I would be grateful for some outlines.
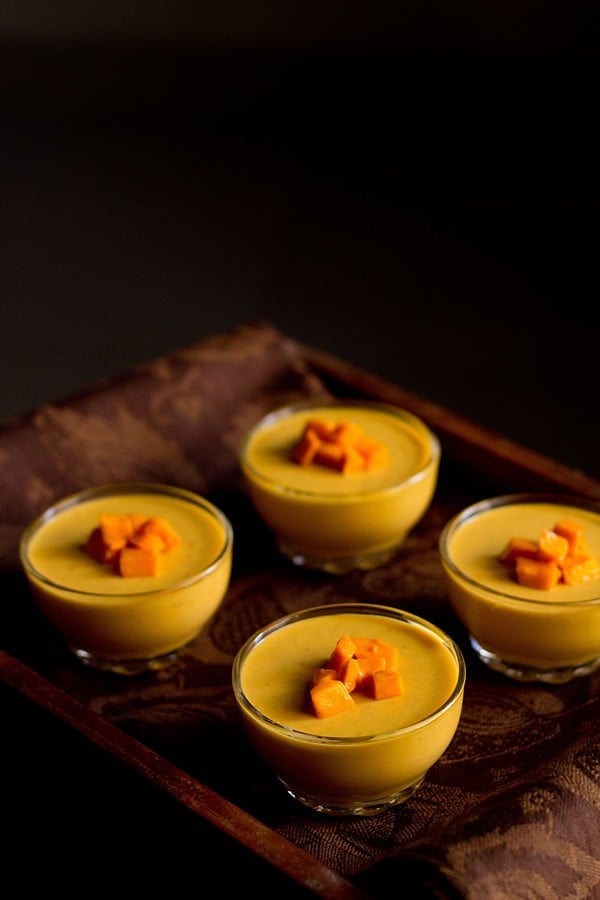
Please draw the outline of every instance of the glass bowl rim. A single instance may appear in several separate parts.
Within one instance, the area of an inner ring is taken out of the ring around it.
[[[250,473],[255,480],[282,495],[315,499],[335,497],[341,503],[351,502],[356,499],[390,493],[423,480],[431,470],[438,466],[441,458],[441,443],[434,431],[419,416],[404,408],[385,401],[372,400],[357,398],[320,398],[316,397],[297,401],[276,407],[263,415],[247,430],[240,447],[238,457],[242,471]],[[413,426],[420,434],[426,438],[429,451],[427,458],[421,467],[407,477],[384,486],[359,490],[350,495],[340,494],[332,494],[326,491],[307,490],[282,484],[257,470],[248,462],[247,451],[252,440],[256,434],[276,421],[305,410],[329,407],[339,407],[378,410]]]
[[[35,579],[48,588],[57,590],[66,595],[93,598],[101,597],[110,601],[126,598],[130,600],[181,590],[204,579],[218,568],[232,548],[234,535],[231,523],[223,511],[209,500],[190,490],[166,483],[139,481],[129,481],[101,484],[72,492],[56,500],[27,524],[19,540],[19,557],[25,574]],[[224,541],[222,547],[212,562],[190,577],[159,587],[151,587],[146,590],[117,592],[106,595],[103,591],[92,591],[66,586],[43,574],[32,564],[29,558],[28,547],[35,534],[48,522],[65,510],[73,508],[88,501],[102,497],[130,493],[160,494],[173,497],[201,508],[216,520],[222,526],[224,533]]]
[[[444,526],[440,534],[438,544],[441,561],[458,580],[498,600],[509,601],[511,605],[518,605],[543,608],[550,610],[570,609],[600,605],[600,578],[598,582],[598,595],[580,600],[552,600],[518,596],[507,591],[502,591],[487,585],[463,572],[452,559],[449,554],[449,543],[452,536],[465,521],[472,519],[481,513],[500,507],[521,504],[535,503],[580,508],[600,516],[600,502],[592,498],[566,493],[542,491],[538,492],[529,491],[504,494],[485,498],[469,505],[451,517]]]
[[[249,716],[279,733],[288,736],[301,743],[337,746],[355,746],[386,741],[402,735],[419,731],[451,709],[463,695],[466,682],[466,662],[460,647],[449,634],[429,620],[405,610],[380,604],[357,602],[338,602],[308,607],[282,616],[255,631],[239,648],[233,660],[231,677],[234,696],[239,705]],[[452,655],[457,666],[456,681],[449,696],[434,710],[423,718],[397,729],[358,736],[334,736],[320,735],[286,726],[263,714],[246,696],[241,683],[241,671],[244,662],[254,647],[267,638],[271,633],[303,619],[333,614],[340,612],[349,612],[393,618],[421,628],[435,635]]]

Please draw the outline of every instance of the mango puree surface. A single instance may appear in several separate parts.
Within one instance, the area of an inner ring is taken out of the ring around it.
[[[222,599],[228,584],[231,566],[231,551],[205,576],[198,579],[198,573],[218,560],[226,546],[226,534],[222,523],[206,509],[172,495],[141,492],[99,497],[66,507],[39,527],[28,544],[27,552],[30,563],[44,579],[31,572],[27,573],[34,594],[42,611],[72,645],[100,656],[127,658],[160,655],[191,640]],[[81,550],[102,513],[117,514],[134,513],[167,518],[183,540],[165,558],[164,570],[157,576],[126,578],[116,574],[110,566],[100,564]]]
[[[439,715],[421,727],[412,727],[442,708],[456,687],[459,672],[456,658],[439,637],[420,626],[385,617],[340,613],[301,620],[276,631],[252,649],[241,668],[241,686],[248,699],[264,716],[278,724],[277,728],[243,712],[246,729],[257,750],[284,780],[302,792],[340,802],[379,797],[394,792],[420,780],[448,746],[456,730],[462,706],[462,694]],[[313,668],[324,665],[340,636],[381,637],[399,649],[404,695],[378,701],[355,692],[356,708],[321,720],[315,716],[307,702],[307,690]],[[323,737],[323,741],[302,740],[302,734]]]
[[[509,661],[537,667],[567,666],[584,662],[600,654],[600,579],[573,585],[560,584],[549,590],[530,588],[518,584],[511,574],[511,569],[499,562],[498,557],[511,537],[517,536],[537,540],[543,528],[551,528],[562,519],[573,519],[581,523],[590,554],[600,559],[600,515],[583,508],[560,504],[527,502],[493,507],[468,518],[458,526],[448,541],[448,557],[460,571],[477,584],[470,583],[445,566],[450,599],[456,613],[479,643],[486,649]],[[502,597],[491,590],[510,596]]]
[[[342,405],[299,411],[274,419],[272,423],[256,432],[245,451],[246,462],[258,476],[271,480],[282,489],[329,495],[335,498],[360,492],[377,491],[388,488],[408,478],[422,469],[431,458],[431,449],[425,436],[404,420],[381,410]],[[300,438],[306,424],[311,419],[323,419],[336,422],[349,421],[362,427],[367,436],[387,446],[390,458],[385,466],[368,471],[345,475],[321,465],[299,466],[291,460],[291,451]]]

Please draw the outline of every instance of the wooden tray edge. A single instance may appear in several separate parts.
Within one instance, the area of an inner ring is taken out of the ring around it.
[[[445,452],[484,475],[505,481],[522,481],[525,476],[532,485],[566,491],[600,500],[600,482],[584,473],[516,443],[502,435],[474,424],[468,420],[337,357],[314,347],[291,341],[309,366],[328,381],[333,383],[348,394],[348,387],[357,395],[371,397],[403,407],[423,419],[436,433],[443,443]]]
[[[148,747],[135,739],[9,654],[0,650],[0,677],[3,682],[90,740],[96,746],[131,768],[172,796],[180,803],[292,879],[326,900],[359,900],[366,896],[357,887],[321,863],[308,853],[194,778]]]

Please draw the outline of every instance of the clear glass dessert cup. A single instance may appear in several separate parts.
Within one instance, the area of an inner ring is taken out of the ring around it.
[[[299,803],[319,813],[334,816],[373,816],[407,800],[416,792],[432,766],[442,757],[454,737],[461,714],[466,676],[465,662],[457,644],[435,625],[405,611],[373,604],[345,603],[311,608],[286,615],[256,632],[238,651],[232,667],[233,691],[245,733],[257,754],[271,769],[287,793]],[[398,647],[404,690],[402,696],[380,699],[358,697],[355,708],[326,718],[317,718],[308,705],[308,687],[313,667],[323,665],[337,638],[348,633],[355,636],[379,637]]]
[[[553,493],[520,493],[485,499],[466,508],[447,522],[440,536],[439,550],[451,606],[468,632],[471,645],[478,658],[488,667],[518,681],[533,681],[560,684],[591,673],[600,666],[600,578],[572,585],[560,583],[550,590],[521,586],[498,557],[511,537],[523,537],[536,540],[543,528],[551,529],[559,520],[570,519],[583,524],[589,552],[600,561],[600,504],[590,499]]]
[[[26,527],[20,541],[20,561],[34,598],[41,612],[62,637],[75,657],[89,667],[125,675],[161,669],[175,661],[180,651],[195,638],[217,610],[228,589],[232,562],[233,530],[227,518],[214,504],[192,492],[168,485],[148,483],[125,483],[93,487],[68,496],[55,503]],[[181,544],[172,551],[175,560],[159,576],[123,577],[110,568],[90,558],[82,549],[101,512],[114,513],[136,513],[167,518],[181,536]]]
[[[384,563],[394,555],[429,507],[436,489],[441,451],[438,439],[424,423],[410,412],[389,404],[372,401],[315,399],[294,404],[272,411],[255,424],[246,435],[239,454],[240,465],[250,497],[256,510],[273,534],[280,552],[295,564],[338,574],[355,569],[368,570]],[[371,471],[345,474],[314,464],[300,466],[291,459],[291,453],[307,421],[312,418],[326,418],[335,422],[346,421],[362,426],[368,435],[384,444],[389,452],[389,463]]]

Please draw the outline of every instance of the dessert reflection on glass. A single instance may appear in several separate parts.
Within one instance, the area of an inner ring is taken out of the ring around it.
[[[310,608],[282,617],[251,636],[235,656],[232,673],[233,690],[245,731],[257,754],[269,765],[289,795],[315,811],[330,815],[373,816],[407,799],[416,791],[430,769],[446,751],[456,731],[461,714],[466,673],[463,657],[457,645],[435,625],[407,612],[373,604],[344,603]]]
[[[426,512],[436,489],[440,458],[440,441],[418,417],[393,405],[368,401],[332,401],[311,400],[281,408],[262,418],[247,434],[240,450],[240,465],[254,506],[275,537],[279,550],[296,564],[336,573],[374,567],[390,559]]]
[[[178,651],[194,639],[216,611],[227,591],[231,574],[233,535],[231,524],[221,510],[193,492],[162,484],[131,483],[100,486],[84,490],[60,500],[27,526],[20,541],[20,561],[39,609],[66,641],[72,653],[86,665],[125,675],[162,668],[176,659]]]
[[[469,633],[471,644],[479,658],[488,666],[517,680],[559,683],[590,673],[600,666],[600,504],[588,499],[557,494],[523,493],[496,497],[473,504],[452,518],[442,531],[439,547],[450,603]]]

